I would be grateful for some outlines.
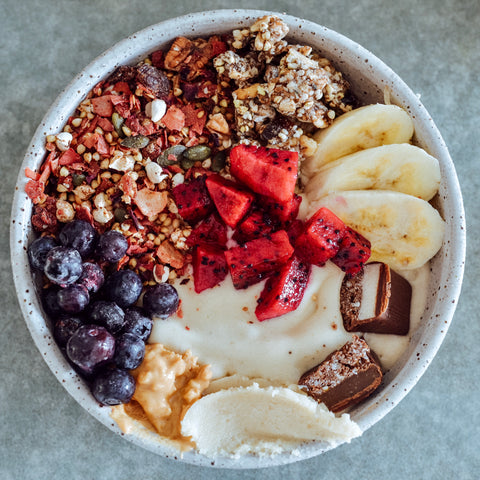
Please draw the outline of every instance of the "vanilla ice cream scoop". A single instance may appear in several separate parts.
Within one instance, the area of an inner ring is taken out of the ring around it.
[[[192,437],[200,453],[210,456],[222,455],[235,456],[249,454],[270,455],[294,449],[305,441],[318,440],[333,444],[349,441],[362,433],[358,425],[351,420],[348,414],[337,417],[323,405],[305,395],[283,387],[274,387],[260,388],[256,383],[248,387],[233,388],[219,391],[201,398],[188,410],[182,422],[182,435]]]

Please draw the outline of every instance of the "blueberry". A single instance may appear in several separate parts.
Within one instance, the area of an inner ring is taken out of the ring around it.
[[[102,259],[108,262],[113,263],[117,262],[125,255],[128,248],[128,243],[124,235],[117,231],[112,230],[106,232],[100,236],[96,250],[96,254]]]
[[[97,325],[82,325],[76,330],[68,341],[66,351],[68,357],[84,374],[91,374],[95,368],[113,359],[115,348],[115,339],[105,328]]]
[[[95,244],[97,234],[93,226],[89,223],[83,220],[74,220],[64,225],[59,234],[60,243],[64,246],[74,248],[78,251],[83,258],[88,257],[93,251]]]
[[[41,296],[42,304],[44,309],[48,316],[54,318],[61,314],[62,310],[59,305],[57,295],[59,288],[55,285],[42,291]]]
[[[91,390],[93,395],[97,401],[104,405],[116,405],[124,403],[128,403],[131,399],[135,391],[135,381],[132,375],[127,371],[116,368],[106,370],[98,375],[93,381]]]
[[[82,260],[78,251],[70,247],[58,246],[51,249],[46,258],[44,272],[48,279],[52,282],[59,285],[68,285],[73,283],[80,278],[82,271]]]
[[[135,335],[129,333],[125,333],[116,338],[116,344],[115,348],[114,361],[117,367],[127,369],[134,369],[138,367],[143,360],[145,353],[145,344],[142,339],[141,339]]]
[[[27,251],[30,264],[34,269],[43,270],[45,265],[47,255],[51,249],[58,245],[54,238],[49,236],[46,236],[35,239],[29,246]]]
[[[103,271],[99,265],[95,263],[85,262],[82,266],[82,273],[80,277],[77,281],[77,284],[84,286],[90,293],[96,293],[102,286],[104,282],[104,275]]]
[[[59,290],[57,294],[57,298],[58,304],[63,311],[69,313],[77,313],[83,311],[89,303],[89,296],[88,292],[86,288],[80,285],[73,284]]]
[[[153,324],[152,320],[149,318],[143,310],[137,307],[132,307],[125,310],[125,323],[123,329],[123,333],[130,333],[140,338],[145,342],[148,338],[152,330]]]
[[[100,300],[92,304],[89,313],[89,318],[91,322],[104,327],[111,333],[114,334],[118,333],[122,328],[124,324],[124,311],[114,302]]]
[[[162,283],[147,288],[143,300],[143,308],[152,316],[159,317],[165,319],[177,310],[179,303],[179,298],[177,290],[172,286],[166,283]]]
[[[70,317],[65,317],[58,320],[57,321],[54,326],[54,337],[58,345],[62,347],[66,346],[67,343],[70,338],[75,332],[83,323],[81,319],[73,316],[68,316]]]
[[[131,270],[119,270],[110,275],[106,280],[103,289],[103,291],[106,297],[118,305],[123,308],[133,305],[138,299],[142,291],[142,282],[139,276]]]

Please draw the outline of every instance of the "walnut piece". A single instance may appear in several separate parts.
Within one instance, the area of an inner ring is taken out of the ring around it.
[[[165,57],[164,64],[166,69],[173,70],[177,70],[192,51],[193,45],[192,41],[184,37],[178,37],[174,42]]]

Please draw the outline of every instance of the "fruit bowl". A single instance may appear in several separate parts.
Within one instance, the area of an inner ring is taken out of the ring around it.
[[[391,410],[412,389],[434,357],[447,331],[454,313],[461,286],[465,254],[465,229],[462,199],[454,167],[446,146],[433,121],[417,97],[393,71],[363,47],[335,32],[306,20],[278,14],[291,28],[287,39],[305,45],[311,45],[341,70],[351,85],[354,93],[362,104],[383,103],[387,95],[390,102],[404,108],[413,120],[415,131],[414,143],[438,159],[441,170],[441,183],[439,192],[432,202],[446,222],[445,236],[442,248],[431,262],[431,275],[422,325],[416,330],[400,360],[385,374],[381,388],[366,401],[351,411],[351,416],[364,431],[372,426]],[[68,392],[92,415],[117,434],[122,433],[109,416],[109,409],[99,406],[82,380],[78,377],[55,344],[36,291],[39,279],[32,276],[26,251],[34,236],[31,225],[32,203],[24,192],[26,181],[24,169],[38,170],[45,153],[45,136],[58,133],[77,106],[95,84],[109,75],[120,65],[134,64],[150,53],[169,44],[178,36],[206,36],[216,33],[225,33],[251,24],[253,20],[269,12],[253,10],[219,10],[192,14],[170,20],[147,28],[118,43],[87,66],[59,96],[46,115],[34,135],[20,170],[12,209],[11,226],[11,257],[15,283],[21,309],[36,346],[52,371]],[[210,458],[191,451],[182,455],[158,441],[155,435],[143,434],[124,437],[140,446],[163,456],[199,465],[233,468],[253,468],[284,464],[314,456],[331,449],[327,443],[306,443],[294,454],[280,454],[272,457],[246,456],[239,458]]]

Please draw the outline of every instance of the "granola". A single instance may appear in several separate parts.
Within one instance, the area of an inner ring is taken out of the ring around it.
[[[68,120],[62,132],[47,137],[46,147],[48,154],[39,172],[26,172],[30,179],[25,189],[35,204],[32,220],[35,229],[41,233],[56,234],[63,224],[76,218],[89,221],[100,233],[110,229],[124,233],[130,247],[118,267],[128,266],[140,274],[146,285],[165,279],[165,271],[170,281],[185,274],[191,259],[191,250],[186,241],[191,232],[191,225],[180,216],[171,192],[173,187],[212,171],[228,176],[228,150],[236,144],[245,143],[297,151],[301,158],[312,153],[314,142],[308,135],[313,127],[327,127],[336,116],[352,108],[345,100],[348,84],[326,59],[318,57],[309,46],[287,45],[288,26],[277,16],[264,16],[244,30],[234,30],[230,36],[190,39],[178,37],[166,51],[155,51],[136,66],[121,66],[106,79],[95,86]],[[208,156],[200,159],[187,159],[185,153],[199,146],[208,147]]]

